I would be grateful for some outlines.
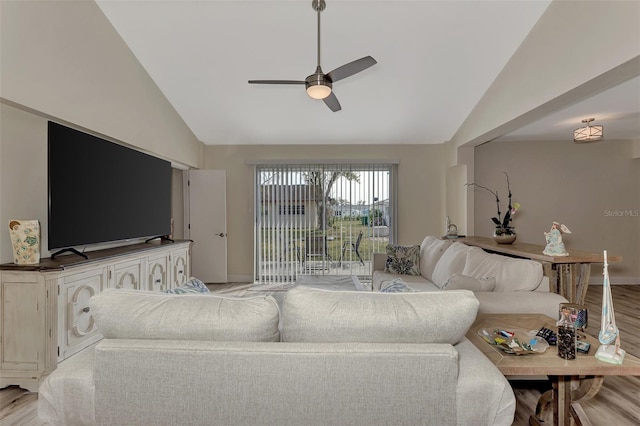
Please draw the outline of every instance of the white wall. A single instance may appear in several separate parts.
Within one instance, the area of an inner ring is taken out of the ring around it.
[[[426,235],[442,235],[445,223],[441,221],[444,193],[444,180],[445,172],[442,160],[443,145],[350,145],[332,146],[326,145],[291,147],[278,145],[263,146],[209,146],[205,148],[205,168],[227,170],[227,193],[228,273],[231,280],[253,276],[254,212],[253,202],[254,180],[254,166],[247,164],[248,161],[269,160],[329,160],[333,159],[374,160],[399,160],[398,173],[398,243],[403,244],[419,244]]]
[[[632,157],[634,141],[607,140],[588,144],[577,144],[568,141],[491,142],[475,148],[475,182],[498,191],[502,202],[502,213],[507,209],[506,182],[503,171],[509,174],[514,201],[522,204],[512,223],[518,235],[518,241],[542,245],[546,243],[543,233],[549,230],[554,220],[564,224],[573,232],[563,237],[568,252],[574,249],[600,253],[606,249],[610,255],[622,255],[622,263],[611,263],[609,269],[612,283],[625,284],[640,284],[640,159]],[[470,189],[475,192],[475,222],[476,236],[491,236],[495,227],[489,219],[496,215],[496,201],[487,191]],[[602,282],[602,267],[593,267],[592,282]]]

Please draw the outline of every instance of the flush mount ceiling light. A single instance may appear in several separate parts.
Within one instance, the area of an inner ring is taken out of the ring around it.
[[[574,143],[584,143],[598,141],[603,138],[603,126],[601,125],[591,126],[590,124],[595,118],[582,119],[582,122],[586,124],[586,127],[582,127],[574,130]]]

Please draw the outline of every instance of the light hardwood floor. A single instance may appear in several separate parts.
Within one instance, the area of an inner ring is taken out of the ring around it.
[[[582,406],[594,426],[635,426],[640,424],[640,376],[631,377],[605,377],[603,389],[588,403]],[[612,287],[616,321],[621,333],[622,347],[629,353],[640,358],[640,318],[637,311],[640,306],[640,285],[617,285]],[[46,424],[37,419],[37,395],[15,386],[0,390],[0,423],[4,426],[40,426]],[[529,416],[533,414],[539,397],[549,386],[546,381],[521,381],[512,383],[517,400],[516,416],[513,425],[528,425]],[[601,309],[602,286],[591,286],[588,290],[586,302],[590,315],[587,331],[596,335],[600,325],[599,313]],[[213,286],[213,291],[230,294],[242,293],[247,286]],[[547,424],[551,424],[551,419],[546,419]]]

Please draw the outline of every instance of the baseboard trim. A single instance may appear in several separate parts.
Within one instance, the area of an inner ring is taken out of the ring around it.
[[[253,276],[249,275],[228,275],[227,278],[227,283],[252,283],[255,281],[254,280]]]

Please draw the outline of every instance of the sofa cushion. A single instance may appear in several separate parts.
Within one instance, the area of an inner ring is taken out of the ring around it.
[[[472,292],[464,290],[402,293],[358,292],[353,291],[335,292],[299,287],[290,290],[285,296],[282,309],[282,340],[292,342],[335,342],[386,343],[445,343],[454,344],[461,340],[475,319],[479,303]]]
[[[478,247],[470,247],[467,253],[466,260],[462,274],[476,278],[494,277],[496,280],[495,292],[532,291],[536,289],[541,283],[543,276],[543,269],[541,263],[527,259],[514,258],[495,254],[488,253]]]
[[[420,275],[419,263],[420,261],[420,245],[409,246],[393,245],[390,244],[386,246],[387,260],[385,267],[385,272],[389,272],[408,275]]]
[[[470,247],[464,244],[457,242],[453,242],[445,251],[440,258],[435,267],[433,272],[431,281],[442,290],[451,276],[456,273],[461,274],[464,268],[468,250]]]
[[[92,314],[99,332],[106,338],[133,339],[154,339],[236,341],[279,341],[279,308],[272,296],[262,296],[243,298],[188,294],[180,297],[170,294],[131,290],[108,289],[91,298],[90,304]]]
[[[496,278],[490,277],[476,278],[459,274],[453,274],[446,283],[445,288],[447,290],[455,290],[464,289],[476,292],[478,291],[491,292],[495,288],[496,282]]]
[[[425,237],[420,246],[420,274],[427,279],[431,281],[434,270],[437,263],[447,248],[451,245],[452,241],[450,240],[445,240],[431,236]]]
[[[387,293],[410,292],[415,291],[405,283],[401,278],[395,278],[395,279],[384,281],[381,284],[380,288],[380,292]]]

